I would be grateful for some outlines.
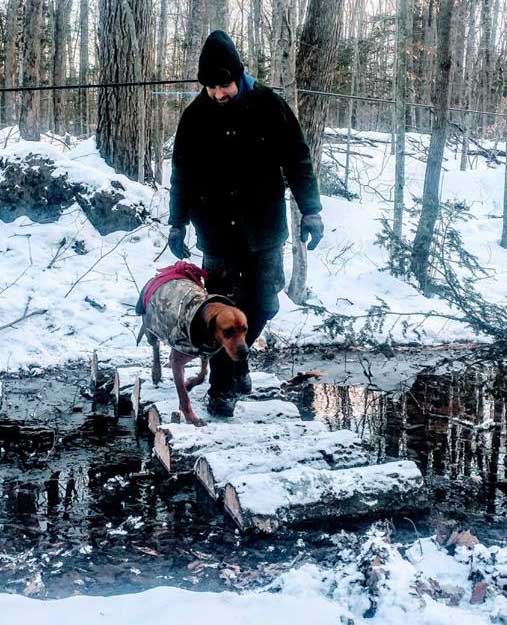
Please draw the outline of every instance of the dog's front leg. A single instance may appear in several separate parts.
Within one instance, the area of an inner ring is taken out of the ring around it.
[[[186,383],[186,387],[187,391],[189,391],[196,386],[202,384],[206,377],[208,370],[208,366],[209,358],[203,355],[201,358],[201,368],[197,375],[189,379]]]
[[[193,359],[193,357],[171,349],[170,361],[173,373],[173,377],[177,392],[179,401],[179,407],[188,423],[191,423],[197,426],[205,425],[203,421],[197,417],[192,408],[190,398],[185,384],[184,375],[184,366]]]

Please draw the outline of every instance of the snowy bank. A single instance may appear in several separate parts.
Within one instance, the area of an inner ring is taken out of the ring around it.
[[[42,154],[54,160],[59,172],[66,172],[73,182],[105,188],[114,180],[121,182],[129,199],[149,207],[154,220],[129,233],[121,232],[100,236],[76,203],[70,206],[55,223],[39,224],[23,216],[0,227],[0,328],[1,336],[0,371],[61,364],[69,360],[88,359],[94,349],[117,365],[131,358],[140,361],[150,356],[146,344],[136,349],[135,338],[140,320],[132,313],[139,289],[154,274],[156,268],[171,264],[176,260],[167,249],[159,259],[167,234],[167,190],[155,191],[116,174],[99,156],[91,139],[68,150],[56,144],[29,142],[15,143],[0,151],[0,156],[23,156],[29,152]],[[309,283],[312,293],[311,303],[322,305],[331,312],[349,315],[363,315],[382,298],[392,311],[416,315],[404,318],[417,323],[431,310],[447,314],[454,311],[438,298],[426,299],[412,286],[386,273],[387,252],[375,243],[382,215],[389,214],[391,207],[355,182],[362,199],[354,201],[323,197],[325,237],[316,251],[309,253]],[[461,226],[465,244],[491,272],[491,277],[481,282],[481,290],[492,302],[503,303],[507,294],[507,251],[499,246],[503,170],[479,165],[479,169],[469,172],[459,172],[459,162],[448,153],[443,184],[443,198],[461,198],[471,203],[475,219]],[[265,335],[281,345],[330,342],[316,327],[323,321],[313,313],[296,306],[282,293],[281,308]],[[390,337],[400,343],[415,342],[430,345],[459,341],[485,340],[460,323],[438,318],[428,318],[418,330],[405,333],[400,319],[393,315],[378,336],[379,341]],[[391,187],[395,161],[380,148],[367,148],[372,158],[361,161],[360,176],[369,180],[375,179],[382,188]],[[424,176],[424,163],[409,157],[407,168],[407,194],[420,195]],[[287,245],[285,256],[287,279],[290,274],[290,249]],[[198,264],[202,255],[193,247],[191,260]],[[18,321],[24,314],[36,311],[40,314]],[[194,236],[190,233],[189,244],[194,245]]]

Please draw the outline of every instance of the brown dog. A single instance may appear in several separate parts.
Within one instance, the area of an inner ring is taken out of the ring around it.
[[[229,299],[219,296],[209,296],[204,289],[187,280],[175,280],[160,287],[151,299],[143,315],[143,325],[138,337],[138,344],[144,333],[153,350],[152,379],[156,386],[161,380],[160,341],[168,344],[172,347],[170,361],[179,401],[179,407],[188,422],[198,426],[204,424],[193,411],[190,400],[189,391],[204,381],[207,373],[209,357],[223,348],[232,360],[237,361],[245,360],[248,356],[249,349],[246,342],[247,320],[243,312],[230,304]],[[185,382],[184,375],[184,366],[199,355],[201,359],[201,368],[198,374]]]

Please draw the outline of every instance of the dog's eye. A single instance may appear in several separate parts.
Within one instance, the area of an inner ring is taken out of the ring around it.
[[[234,328],[225,328],[223,332],[225,338],[231,338],[234,336],[235,330]]]

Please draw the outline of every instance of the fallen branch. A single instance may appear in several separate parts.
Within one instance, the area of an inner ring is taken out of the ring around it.
[[[18,323],[29,318],[37,315],[41,315],[45,314],[49,310],[45,309],[40,309],[33,311],[30,313],[26,313],[22,316],[15,320],[9,323],[2,326],[0,326],[0,331],[12,327]]]

